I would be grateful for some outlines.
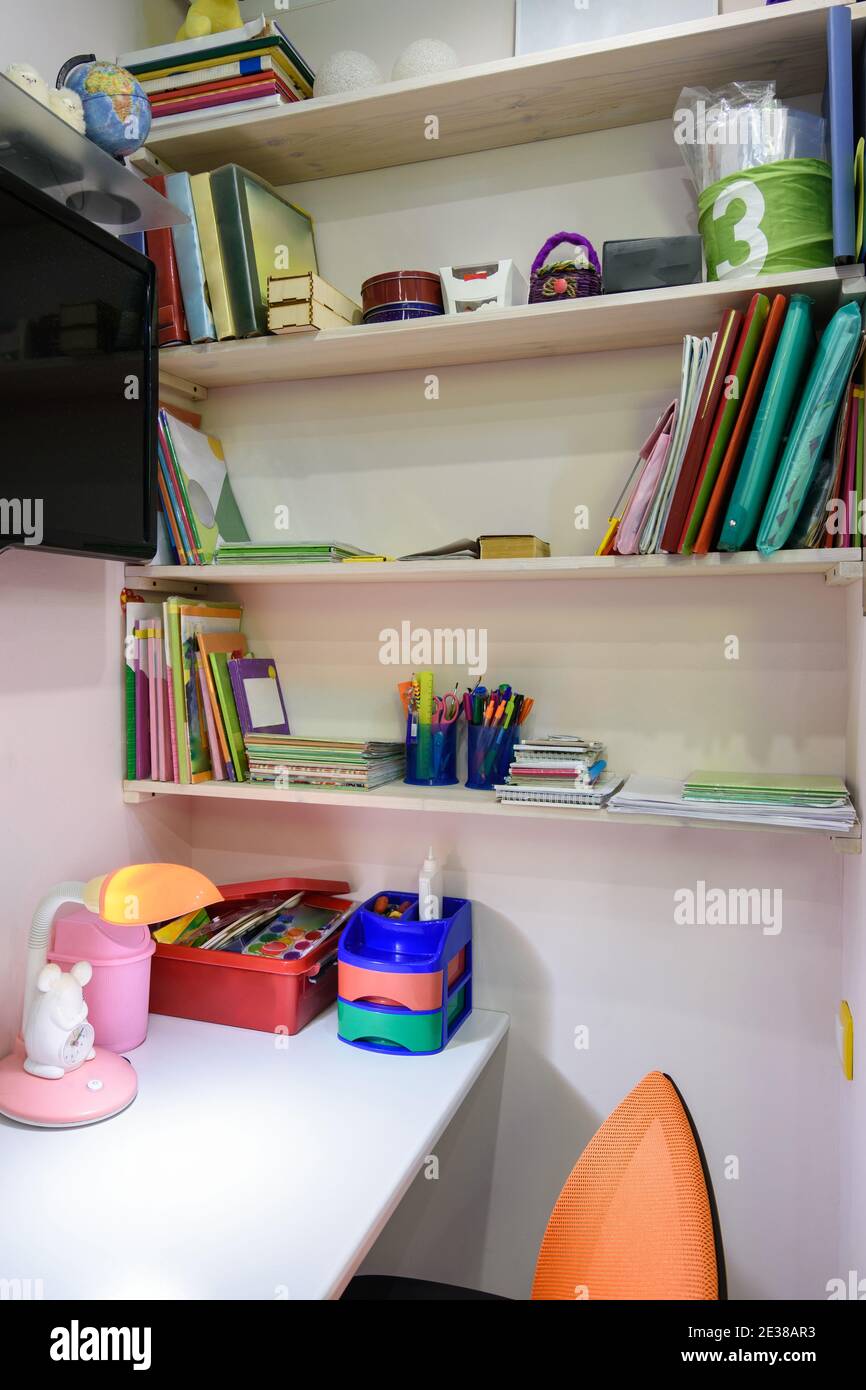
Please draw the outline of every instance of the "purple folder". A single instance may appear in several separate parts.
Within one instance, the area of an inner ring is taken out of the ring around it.
[[[229,659],[227,664],[242,734],[257,733],[290,734],[283,696],[274,659],[245,657]]]

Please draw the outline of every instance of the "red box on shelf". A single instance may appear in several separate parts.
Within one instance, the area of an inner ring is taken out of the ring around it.
[[[328,937],[302,960],[270,960],[258,957],[157,942],[151,970],[150,1012],[266,1032],[297,1033],[337,996],[337,953],[341,930]],[[226,901],[273,893],[288,897],[303,890],[307,904],[337,911],[352,906],[351,900],[336,896],[349,890],[348,882],[293,878],[280,878],[219,886]]]

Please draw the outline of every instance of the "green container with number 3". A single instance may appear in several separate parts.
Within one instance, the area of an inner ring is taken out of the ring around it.
[[[706,188],[698,197],[699,227],[705,251],[708,281],[821,268],[833,265],[833,239],[830,165],[826,161],[810,158],[784,160],[734,173]]]

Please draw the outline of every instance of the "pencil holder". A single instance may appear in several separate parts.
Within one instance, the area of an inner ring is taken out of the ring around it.
[[[406,746],[406,770],[404,781],[408,785],[429,786],[445,786],[457,784],[456,766],[457,762],[457,732],[459,720],[444,724],[416,724],[414,735],[407,731]]]
[[[468,731],[468,774],[466,784],[469,789],[490,790],[496,785],[504,782],[509,769],[514,744],[518,730],[517,725],[504,729],[500,726],[470,723]]]

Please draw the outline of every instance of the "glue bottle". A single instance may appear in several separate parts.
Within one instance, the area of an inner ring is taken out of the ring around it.
[[[430,846],[419,875],[419,920],[428,921],[439,919],[442,914],[443,891],[441,867],[435,857],[434,848]]]

